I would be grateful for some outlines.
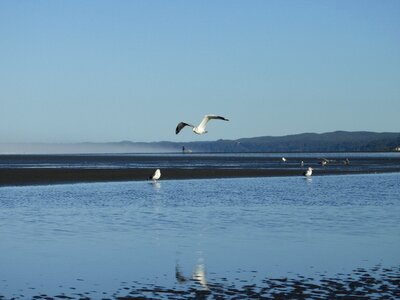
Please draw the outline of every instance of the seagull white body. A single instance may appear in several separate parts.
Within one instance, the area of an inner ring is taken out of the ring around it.
[[[156,169],[156,170],[153,175],[148,178],[152,180],[154,181],[158,180],[161,176],[161,172],[160,169]]]
[[[303,174],[304,176],[309,177],[312,175],[313,168],[309,167],[308,168]]]
[[[229,120],[221,116],[213,115],[209,114],[211,115],[205,115],[201,122],[198,126],[195,126],[191,124],[183,122],[181,122],[177,125],[176,130],[176,134],[178,134],[184,127],[188,126],[192,127],[192,131],[196,134],[200,134],[199,135],[207,133],[206,128],[207,123],[211,120],[215,119],[220,120],[229,121]]]
[[[285,157],[282,157],[282,161],[285,162],[287,161]]]

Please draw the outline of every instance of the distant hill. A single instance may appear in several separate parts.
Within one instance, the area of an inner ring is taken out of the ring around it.
[[[313,133],[307,133],[283,136],[268,136],[248,138],[244,138],[236,140],[223,140],[200,142],[187,142],[183,143],[166,141],[149,143],[125,141],[112,143],[86,143],[64,144],[0,144],[0,154],[11,153],[25,154],[46,153],[142,153],[177,152],[181,152],[183,146],[187,151],[198,152],[331,152],[384,151],[391,151],[400,146],[400,133],[353,132],[341,131],[319,134]]]
[[[324,133],[322,134],[308,133],[278,137],[263,137],[238,140],[242,143],[246,145],[251,149],[274,149],[268,151],[296,151],[307,152],[346,151],[390,151],[400,144],[400,133],[386,133],[364,132],[357,132],[335,131],[337,132]]]
[[[333,152],[366,151],[392,151],[400,145],[400,133],[386,133],[337,131],[334,132],[318,134],[314,133],[307,133],[275,137],[273,136],[268,136],[249,138],[244,138],[236,140],[220,140],[213,142],[199,142],[187,143],[185,147],[196,151],[209,152]]]

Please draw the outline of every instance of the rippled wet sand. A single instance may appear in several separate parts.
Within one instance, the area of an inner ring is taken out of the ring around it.
[[[176,285],[172,287],[167,287],[149,283],[131,282],[121,282],[120,288],[113,293],[102,292],[101,290],[79,291],[74,287],[60,287],[60,292],[54,295],[39,292],[30,299],[151,299],[400,299],[400,266],[388,268],[378,265],[370,269],[358,268],[347,274],[341,273],[331,276],[319,273],[311,277],[298,274],[293,276],[263,279],[260,284],[256,284],[249,280],[256,271],[246,273],[246,280],[241,279],[243,271],[238,271],[234,280],[222,277],[205,282],[198,278],[183,279],[178,277]],[[27,299],[23,290],[17,295],[13,295],[11,299]],[[31,287],[29,293],[30,295],[36,287]],[[5,297],[0,295],[0,299],[9,299]],[[76,279],[80,281],[84,283],[84,279]]]

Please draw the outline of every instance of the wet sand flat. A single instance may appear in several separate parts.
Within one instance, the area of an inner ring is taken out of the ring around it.
[[[124,181],[145,180],[154,172],[154,168],[128,168],[124,169],[96,168],[92,169],[72,168],[5,168],[0,170],[0,185],[29,185],[52,184],[90,182]],[[222,168],[195,168],[191,169],[183,168],[168,168],[162,170],[162,180],[181,179],[197,179],[220,178],[255,177],[286,176],[302,176],[303,169],[287,169],[283,168],[271,169],[244,169]],[[314,176],[342,174],[377,173],[392,172],[400,172],[400,167],[394,168],[379,168],[360,170],[353,170],[344,168],[339,170],[335,169],[323,168],[314,171]]]

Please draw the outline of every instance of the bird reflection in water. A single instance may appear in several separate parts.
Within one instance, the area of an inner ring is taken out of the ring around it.
[[[183,274],[177,261],[175,268],[175,276],[176,278],[179,283],[186,283],[188,280]]]
[[[184,276],[182,272],[178,263],[179,262],[176,263],[175,272],[175,276],[178,282],[182,284],[189,282],[192,280],[201,285],[204,290],[209,290],[208,284],[206,278],[205,270],[205,266],[202,258],[200,258],[197,263],[194,271],[191,278],[189,277]]]
[[[192,279],[199,283],[205,290],[209,290],[205,274],[205,266],[203,260],[204,259],[199,259],[194,272],[192,276]]]
[[[156,181],[152,181],[151,184],[153,188],[157,191],[161,188],[161,186],[160,182]]]

